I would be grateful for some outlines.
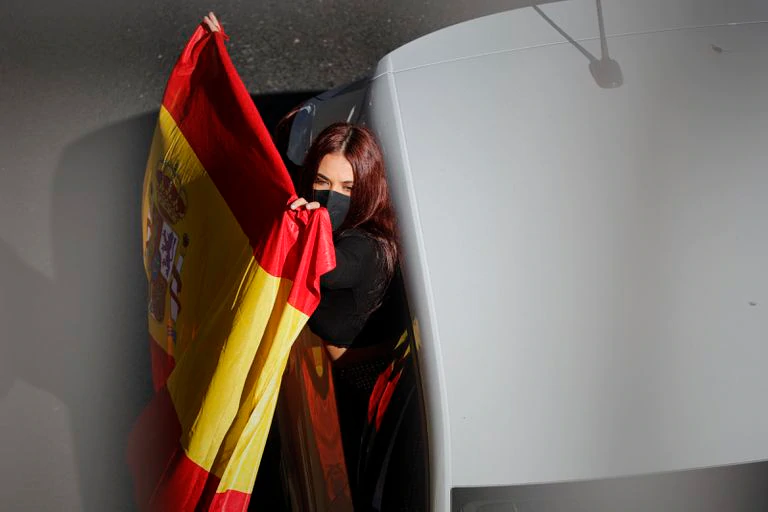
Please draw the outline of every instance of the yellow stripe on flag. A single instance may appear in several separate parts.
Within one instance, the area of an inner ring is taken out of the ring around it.
[[[292,282],[269,275],[254,262],[247,272],[246,281],[236,297],[226,297],[226,303],[232,306],[218,312],[209,329],[198,334],[199,339],[206,342],[191,345],[177,364],[167,384],[182,427],[182,444],[191,460],[223,479],[221,489],[230,488],[247,492],[253,484],[252,478],[238,473],[237,467],[244,465],[255,472],[261,458],[264,442],[256,442],[257,451],[249,450],[247,444],[266,439],[282,375],[292,343],[309,317],[286,303]]]
[[[292,283],[283,279],[274,309],[246,382],[240,408],[233,424],[225,439],[220,453],[229,455],[229,461],[224,456],[215,462],[212,472],[222,478],[217,492],[232,490],[243,492],[251,491],[261,459],[275,409],[283,374],[293,342],[308,320],[307,316],[286,302]]]

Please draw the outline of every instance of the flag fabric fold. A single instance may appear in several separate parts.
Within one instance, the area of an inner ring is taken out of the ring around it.
[[[137,505],[143,510],[181,511],[206,510],[246,510],[276,405],[281,378],[292,344],[319,302],[319,277],[335,266],[331,227],[326,210],[292,211],[287,207],[297,195],[279,154],[225,48],[223,33],[210,33],[200,25],[188,43],[171,74],[162,103],[145,175],[143,198],[144,264],[149,285],[148,314],[153,380],[157,394],[138,420],[129,439],[128,460],[133,472]]]

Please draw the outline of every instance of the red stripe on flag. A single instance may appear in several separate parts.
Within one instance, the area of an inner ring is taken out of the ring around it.
[[[156,395],[140,416],[130,434],[128,441],[127,460],[134,476],[135,498],[140,510],[193,510],[198,500],[209,473],[188,459],[180,445],[181,427],[171,398],[166,388],[162,388]]]
[[[395,378],[388,383],[381,398],[376,417],[376,421],[375,425],[377,430],[379,430],[384,416],[396,387],[402,375],[402,370]]]
[[[133,474],[135,486],[135,498],[140,510],[163,512],[171,510],[180,512],[200,510],[217,511],[245,511],[250,499],[250,494],[232,490],[216,494],[220,479],[189,459],[180,444],[181,428],[172,400],[166,388],[162,388],[139,418],[129,437],[127,459]]]
[[[177,450],[162,477],[146,509],[152,512],[166,512],[172,510],[178,512],[193,512],[198,510],[199,501],[207,481],[212,479],[219,480],[188,458],[177,440]]]
[[[387,384],[393,369],[393,365],[391,363],[378,377],[369,399],[367,419],[369,424],[374,422],[375,415]]]
[[[252,244],[264,239],[274,222],[280,217],[295,194],[294,188],[280,156],[250,96],[235,69],[224,46],[224,36],[220,33],[211,33],[199,25],[179,59],[169,80],[162,104],[167,109],[235,216]]]
[[[251,494],[241,492],[233,490],[214,494],[211,500],[202,502],[207,506],[203,506],[203,510],[222,512],[243,512],[247,510]],[[275,504],[268,503],[264,508],[268,510],[272,508]]]

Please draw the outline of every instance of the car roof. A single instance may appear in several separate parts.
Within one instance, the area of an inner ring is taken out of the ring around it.
[[[508,11],[460,23],[426,35],[400,47],[381,60],[378,72],[396,72],[453,60],[562,43],[566,40],[548,25],[530,5],[535,4],[576,40],[598,39],[599,34],[595,0],[549,0],[545,2],[512,0]],[[602,0],[602,9],[607,36],[614,37],[695,27],[768,21],[768,3],[762,0],[740,0],[725,2],[717,0]]]
[[[449,486],[486,486],[597,478],[768,459],[768,409],[760,406],[768,381],[764,368],[768,335],[768,240],[763,229],[768,213],[768,178],[764,135],[768,132],[768,24],[768,5],[759,1],[602,1],[610,55],[622,67],[623,85],[612,89],[599,87],[589,70],[589,60],[529,6],[441,30],[398,49],[382,61],[373,82],[367,120],[382,140],[404,241],[406,277],[414,316],[420,327],[434,472]],[[543,5],[541,10],[599,59],[600,47],[594,1],[571,0]]]

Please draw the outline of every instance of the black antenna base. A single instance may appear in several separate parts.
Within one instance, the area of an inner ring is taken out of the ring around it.
[[[602,88],[615,88],[620,87],[623,83],[623,74],[618,62],[610,58],[603,58],[599,60],[595,59],[590,62],[589,67],[590,71],[598,85]]]

